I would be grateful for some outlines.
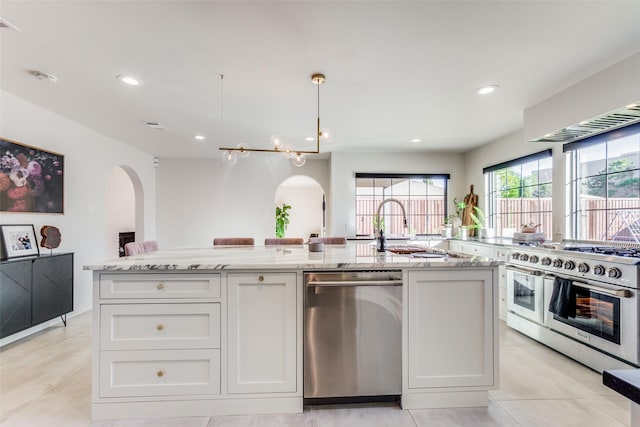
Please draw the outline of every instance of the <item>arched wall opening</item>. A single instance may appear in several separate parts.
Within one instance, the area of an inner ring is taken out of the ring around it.
[[[107,180],[105,209],[106,223],[106,252],[109,257],[123,255],[122,248],[121,233],[134,233],[134,240],[139,241],[144,240],[144,194],[141,181],[135,171],[127,166],[120,166],[113,169]]]
[[[285,233],[285,237],[300,237],[307,239],[313,233],[323,236],[323,227],[326,223],[326,210],[323,210],[324,190],[320,184],[314,179],[305,175],[295,175],[283,180],[276,190],[275,197],[275,206],[281,206],[285,203],[292,207],[289,211],[289,217],[290,223]],[[274,237],[275,235],[275,223],[274,225]]]

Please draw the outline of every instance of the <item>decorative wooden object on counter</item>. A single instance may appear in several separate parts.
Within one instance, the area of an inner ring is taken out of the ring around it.
[[[474,186],[473,183],[470,187],[470,193],[465,196],[464,199],[465,207],[463,211],[462,226],[469,226],[474,224],[474,221],[471,215],[475,208],[478,204],[478,196],[473,193]],[[475,228],[468,228],[468,236],[472,237],[475,236]]]

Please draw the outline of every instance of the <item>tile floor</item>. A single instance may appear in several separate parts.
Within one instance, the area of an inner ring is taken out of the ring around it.
[[[500,347],[501,365],[501,384],[499,389],[491,392],[489,408],[438,409],[430,410],[403,410],[393,404],[310,407],[300,414],[202,417],[100,421],[90,421],[91,317],[89,312],[69,319],[69,327],[53,327],[0,349],[0,425],[8,427],[68,427],[81,426],[104,427],[164,427],[341,426],[439,427],[464,426],[553,426],[608,427],[629,426],[629,401],[601,384],[601,375],[508,328],[502,322]]]

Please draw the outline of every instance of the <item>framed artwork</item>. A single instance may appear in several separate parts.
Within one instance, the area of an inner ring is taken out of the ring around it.
[[[38,243],[36,239],[35,230],[33,225],[0,225],[0,232],[2,240],[3,258],[9,258],[39,255],[39,250]]]
[[[0,212],[39,213],[64,213],[63,206],[64,156],[0,137]]]

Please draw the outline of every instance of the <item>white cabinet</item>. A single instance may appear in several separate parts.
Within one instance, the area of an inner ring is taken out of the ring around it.
[[[503,264],[499,266],[498,288],[499,290],[499,318],[506,321],[507,309],[507,287],[506,266]],[[509,260],[510,253],[509,249],[500,247],[495,249],[495,258],[499,261],[505,262]]]
[[[170,396],[220,394],[220,349],[208,349],[206,350],[170,350],[130,351],[108,351],[101,354],[99,378],[100,383],[99,387],[100,397]]]
[[[497,351],[497,324],[494,313],[494,298],[495,292],[494,269],[432,270],[413,270],[408,272],[407,294],[407,333],[408,391],[419,389],[468,388],[476,387],[485,389],[495,386],[497,370],[494,365]]]
[[[194,304],[175,303],[173,304],[105,304],[100,307],[100,342],[101,350],[179,349],[190,348],[220,348],[220,303]]]
[[[491,246],[468,241],[451,240],[449,243],[449,249],[452,251],[469,255],[478,256],[482,256],[492,258],[494,257],[494,248]]]
[[[296,338],[297,334],[297,273],[230,273],[227,277],[228,321],[228,393],[255,393],[296,392],[297,378]]]
[[[508,261],[510,253],[509,249],[499,246],[495,246],[469,241],[450,240],[449,245],[449,250],[468,255],[479,256],[483,256],[505,262]],[[504,265],[499,266],[498,289],[498,304],[499,318],[506,321],[506,270]]]
[[[100,275],[100,298],[106,299],[141,298],[220,298],[220,274],[213,275],[200,273],[184,274],[177,273],[169,274],[155,274],[151,273],[135,274],[109,273]]]

